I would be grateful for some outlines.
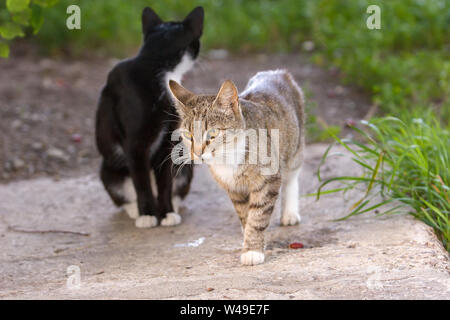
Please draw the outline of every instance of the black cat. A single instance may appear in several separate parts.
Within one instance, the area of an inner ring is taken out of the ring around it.
[[[153,227],[159,223],[166,226],[178,224],[182,220],[174,209],[175,204],[188,193],[193,174],[191,165],[178,168],[170,159],[173,144],[170,139],[172,131],[178,128],[179,122],[168,88],[169,79],[180,81],[183,74],[192,67],[200,49],[200,39],[203,28],[203,8],[197,7],[181,22],[163,22],[151,8],[143,9],[142,24],[144,39],[143,46],[136,57],[118,63],[109,74],[106,84],[102,91],[98,106],[96,121],[96,140],[98,149],[103,157],[100,174],[104,186],[116,206],[123,206],[130,216],[136,219],[136,227]]]

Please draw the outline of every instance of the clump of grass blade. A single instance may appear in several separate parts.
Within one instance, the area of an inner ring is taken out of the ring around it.
[[[449,151],[450,141],[450,135],[449,130],[441,127],[439,121],[432,116],[425,120],[418,118],[405,122],[395,117],[388,117],[373,119],[369,122],[363,121],[364,129],[352,127],[365,141],[364,143],[354,140],[341,139],[335,136],[336,143],[344,147],[350,154],[354,163],[363,169],[362,176],[345,176],[322,179],[320,169],[329,156],[332,145],[326,150],[321,161],[318,172],[318,178],[321,183],[315,196],[319,199],[321,195],[339,192],[345,192],[362,185],[365,190],[364,196],[352,205],[348,214],[337,220],[344,220],[352,216],[359,215],[385,206],[392,203],[397,203],[395,207],[389,206],[382,214],[388,214],[396,212],[400,207],[407,208],[409,213],[433,227],[446,249],[450,252],[450,225],[449,221],[450,205],[449,171],[450,163]],[[334,182],[340,182],[344,187],[323,191],[324,187]]]

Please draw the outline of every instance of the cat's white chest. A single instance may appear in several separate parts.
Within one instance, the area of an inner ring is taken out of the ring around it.
[[[184,74],[190,70],[194,65],[195,61],[192,58],[190,54],[186,52],[183,56],[181,60],[175,68],[171,71],[166,72],[164,79],[168,92],[172,92],[169,89],[168,85],[170,80],[173,80],[179,83],[181,83],[182,78]]]
[[[210,170],[211,170],[216,180],[221,184],[227,186],[228,189],[236,189],[237,187],[237,177],[239,174],[239,166],[229,165],[213,165],[215,166],[210,166]]]

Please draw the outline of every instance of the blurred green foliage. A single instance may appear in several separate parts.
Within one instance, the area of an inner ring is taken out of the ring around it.
[[[448,100],[450,82],[450,0],[404,0],[400,1],[374,0],[206,0],[153,0],[113,0],[103,1],[81,0],[75,2],[82,10],[82,30],[70,31],[65,27],[67,5],[74,4],[73,0],[61,0],[54,8],[45,12],[45,23],[37,39],[42,49],[54,53],[63,49],[75,55],[94,50],[103,54],[125,56],[136,50],[141,40],[140,16],[143,7],[149,5],[165,20],[181,20],[196,6],[201,5],[206,9],[203,48],[224,48],[236,52],[260,51],[281,52],[301,49],[303,41],[312,40],[315,45],[314,61],[320,65],[331,64],[339,67],[345,81],[355,83],[364,88],[373,95],[374,102],[386,112],[398,114],[399,110],[409,110],[412,104],[431,105],[442,119],[448,119],[450,115]],[[381,7],[381,30],[369,30],[366,25],[367,14],[366,9],[371,3]]]
[[[35,34],[39,31],[43,23],[43,16],[42,12],[43,8],[47,8],[52,6],[59,0],[0,0],[0,58],[5,58],[9,56],[9,41],[18,37],[24,37],[25,33],[28,28]]]

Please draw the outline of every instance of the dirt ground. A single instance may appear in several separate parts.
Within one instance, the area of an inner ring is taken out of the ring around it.
[[[240,265],[239,256],[242,237],[238,219],[227,196],[212,180],[207,169],[202,166],[196,168],[192,190],[182,205],[182,225],[168,228],[137,229],[125,213],[113,207],[96,175],[99,159],[93,141],[95,106],[97,97],[108,71],[115,62],[111,60],[56,61],[19,58],[0,62],[0,227],[0,299],[30,298],[148,299],[450,299],[450,278],[449,257],[430,227],[404,214],[380,217],[374,212],[342,222],[332,221],[346,213],[351,204],[362,196],[362,190],[345,195],[324,196],[318,201],[311,197],[301,197],[302,224],[292,227],[280,227],[278,208],[266,233],[267,257],[264,265],[245,267]],[[216,56],[204,56],[195,70],[186,76],[184,84],[193,91],[214,93],[225,78],[233,79],[242,90],[248,78],[259,70],[283,67],[289,69],[317,106],[313,111],[327,123],[344,127],[346,122],[363,118],[370,109],[369,99],[355,89],[339,85],[338,76],[334,70],[323,70],[310,65],[305,57],[294,55],[231,57],[220,59]],[[318,184],[315,174],[326,144],[310,144],[307,148],[305,165],[301,175],[301,195],[316,191]],[[326,177],[355,173],[355,169],[347,157],[335,157],[324,166],[323,173]],[[66,285],[74,271],[80,270],[80,288]],[[304,249],[289,249],[292,242],[302,242]]]

